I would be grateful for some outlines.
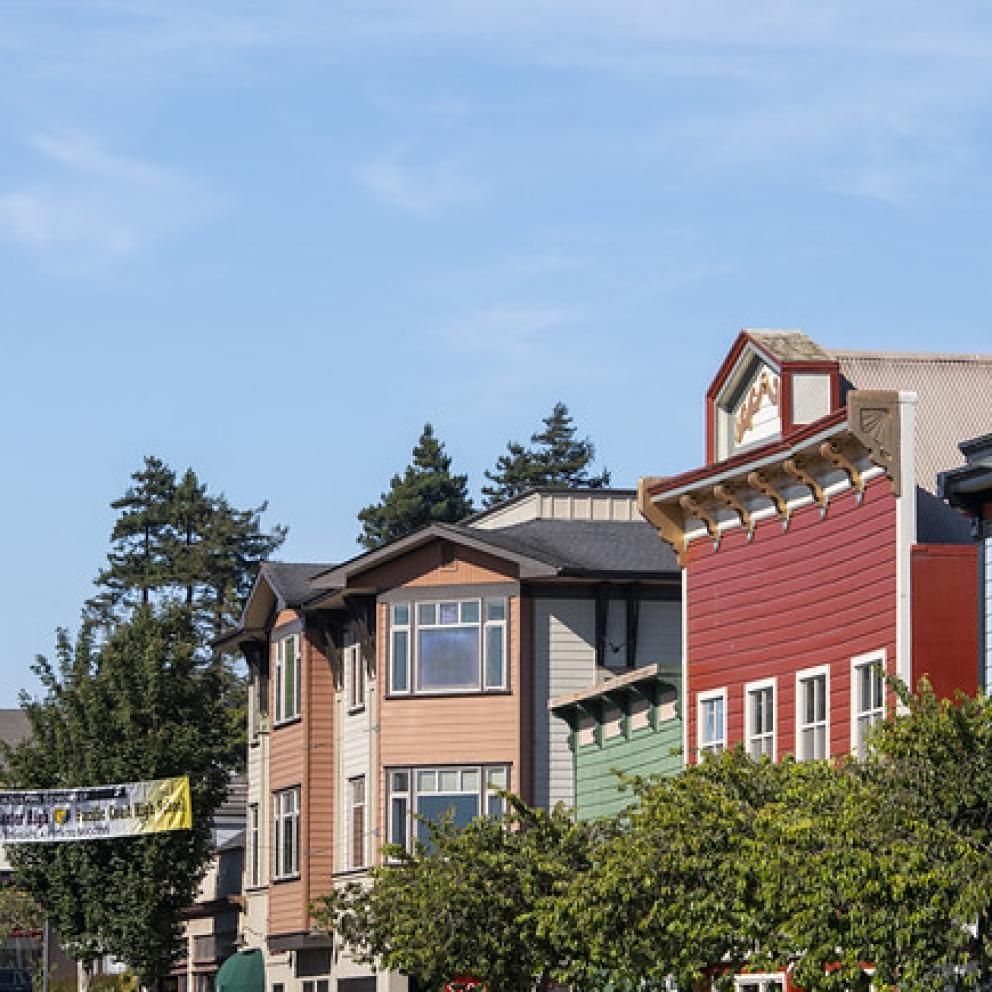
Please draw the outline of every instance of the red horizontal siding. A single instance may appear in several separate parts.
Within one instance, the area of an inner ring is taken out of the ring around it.
[[[814,505],[796,511],[787,530],[775,519],[760,522],[750,543],[742,530],[729,532],[714,551],[711,541],[695,541],[690,547],[687,580],[687,708],[690,761],[696,745],[697,695],[703,691],[726,688],[728,745],[745,739],[744,696],[746,683],[776,676],[776,743],[778,756],[795,751],[795,674],[804,669],[828,664],[830,673],[829,747],[835,755],[850,751],[850,673],[852,656],[885,648],[890,672],[895,670],[896,620],[896,501],[886,478],[871,481],[860,506],[851,492],[834,498],[824,519]]]

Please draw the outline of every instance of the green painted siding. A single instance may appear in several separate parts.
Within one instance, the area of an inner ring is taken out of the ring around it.
[[[579,819],[590,819],[619,812],[631,801],[631,792],[618,790],[618,780],[613,770],[639,775],[674,775],[682,770],[682,718],[675,718],[659,723],[658,728],[644,727],[630,732],[629,736],[603,737],[601,746],[595,743],[578,745],[577,735],[573,735],[576,787],[576,812]]]

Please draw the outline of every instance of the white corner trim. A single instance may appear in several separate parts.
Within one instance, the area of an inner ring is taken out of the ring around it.
[[[897,597],[895,674],[912,690],[912,678],[911,558],[913,546],[917,539],[916,496],[916,460],[915,429],[917,393],[899,391],[900,464],[897,469],[901,482],[901,495],[896,498],[896,546],[897,562],[896,589]],[[905,712],[905,707],[900,702],[897,712]]]

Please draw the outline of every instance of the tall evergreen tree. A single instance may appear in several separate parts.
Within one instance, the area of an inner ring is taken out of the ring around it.
[[[414,459],[401,476],[397,474],[392,477],[388,491],[381,494],[379,502],[366,507],[357,514],[363,530],[357,541],[367,549],[373,549],[433,522],[457,522],[470,514],[473,510],[467,486],[467,475],[451,474],[451,457],[445,453],[443,443],[436,438],[432,425],[427,423],[412,453]]]
[[[8,848],[18,884],[31,894],[55,925],[73,953],[86,960],[108,952],[129,964],[147,988],[158,989],[180,949],[180,912],[192,902],[212,854],[211,822],[226,790],[224,714],[216,667],[198,659],[196,634],[187,611],[180,606],[143,607],[114,628],[108,639],[98,646],[86,627],[74,644],[60,631],[56,664],[39,657],[35,668],[46,694],[40,699],[21,698],[31,725],[31,737],[5,753],[4,780],[8,787],[45,789],[148,780],[186,774],[190,777],[193,829],[134,838],[59,844],[34,844]]]
[[[508,442],[507,452],[498,458],[493,471],[486,470],[485,477],[492,483],[482,488],[484,503],[487,507],[531,489],[543,487],[564,488],[602,488],[610,485],[610,472],[605,468],[595,476],[589,472],[595,457],[595,446],[589,438],[576,438],[577,429],[566,405],[559,401],[554,406],[550,415],[543,420],[544,428],[531,436],[531,447],[527,448],[515,441]]]
[[[144,466],[132,475],[134,483],[123,496],[110,505],[120,512],[113,529],[108,563],[94,581],[101,591],[87,602],[84,615],[89,622],[109,627],[127,617],[134,606],[178,601],[192,610],[202,644],[236,620],[260,562],[267,559],[284,541],[287,529],[277,526],[267,533],[261,529],[260,517],[267,504],[245,510],[234,508],[223,495],[212,495],[191,468],[177,481],[174,471],[154,456],[146,456]]]

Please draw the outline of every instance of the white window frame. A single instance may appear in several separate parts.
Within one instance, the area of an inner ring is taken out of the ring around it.
[[[367,782],[365,774],[348,778],[347,864],[349,869],[359,869],[367,867],[368,858],[367,851],[367,817],[368,809]],[[361,857],[356,857],[357,850]]]
[[[830,667],[827,663],[798,671],[795,677],[795,756],[797,761],[812,760],[824,760],[831,756],[831,700]],[[824,676],[824,753],[820,759],[804,755],[802,747],[802,731],[809,726],[816,727],[820,721],[808,725],[804,721],[804,705],[803,683]]]
[[[885,718],[886,707],[885,702],[886,692],[884,678],[888,671],[886,649],[882,648],[854,656],[851,660],[851,677],[850,702],[851,724],[851,753],[859,757],[864,757],[864,752],[860,742],[859,725],[861,718],[868,718],[868,728]],[[882,678],[882,701],[879,707],[870,706],[864,709],[861,708],[860,689],[860,674],[862,669],[876,665],[880,670]]]
[[[727,703],[727,690],[725,686],[720,688],[697,693],[697,752],[700,757],[707,753],[718,754],[727,749],[727,724],[728,720]],[[703,717],[705,705],[716,700],[722,701],[722,738],[704,742],[703,735],[705,722]]]
[[[301,820],[301,791],[299,785],[273,793],[273,846],[274,860],[272,877],[275,881],[298,878],[300,874]],[[285,860],[283,856],[288,837],[290,857],[289,871],[285,870]]]
[[[412,599],[390,603],[389,666],[388,696],[449,695],[507,692],[510,687],[510,633],[509,622],[510,596],[470,596],[429,599]],[[478,676],[475,684],[455,687],[439,687],[419,688],[420,676],[420,630],[469,629],[478,629]],[[489,647],[489,631],[497,629],[501,630],[501,678],[490,680]],[[396,671],[394,657],[397,634],[406,634],[406,662],[403,670],[405,687],[396,687]],[[452,624],[441,624],[439,620],[441,605],[457,604],[460,622]],[[478,622],[465,622],[461,620],[461,610],[464,603],[478,604]],[[435,623],[420,623],[420,609],[432,605],[436,612]],[[490,607],[502,607],[502,618],[490,619]],[[407,623],[399,623],[396,619],[398,610],[406,610]]]
[[[344,672],[347,707],[349,714],[363,711],[365,707],[365,695],[366,691],[364,666],[361,646],[358,642],[344,646],[342,651],[344,664]]]
[[[261,816],[260,803],[251,803],[248,808],[248,884],[250,888],[256,888],[264,884],[262,873]]]
[[[788,987],[785,973],[747,973],[734,975],[735,992],[739,992],[744,986],[758,984],[761,992],[768,992],[768,986],[772,983],[778,983],[784,992]]]
[[[276,641],[275,677],[274,681],[275,693],[274,720],[275,726],[298,719],[302,711],[301,691],[302,687],[302,653],[300,649],[300,634],[291,634]],[[285,685],[286,677],[285,652],[289,648],[293,654],[293,696],[291,700],[292,706],[284,709],[286,702]]]
[[[416,820],[419,810],[419,798],[421,793],[418,778],[424,773],[458,772],[460,781],[458,790],[423,790],[424,795],[477,795],[479,800],[479,815],[500,816],[505,809],[505,801],[498,795],[497,790],[508,790],[510,785],[511,767],[508,763],[395,767],[387,768],[387,835],[390,843],[401,843],[408,851],[412,849]],[[461,787],[461,775],[466,772],[478,774],[478,790],[466,790]],[[396,775],[405,775],[407,788],[403,790],[395,788]],[[403,817],[404,823],[396,823],[397,814]]]
[[[777,759],[778,713],[778,701],[777,680],[776,676],[747,683],[744,688],[745,740],[745,749],[749,755],[756,760],[766,753],[774,763]],[[771,711],[772,725],[770,733],[766,730],[761,734],[762,738],[770,738],[771,744],[771,751],[762,750],[758,755],[754,753],[753,746],[756,736],[752,703],[752,695],[771,689]]]

